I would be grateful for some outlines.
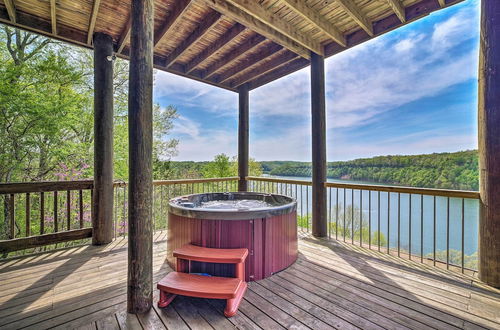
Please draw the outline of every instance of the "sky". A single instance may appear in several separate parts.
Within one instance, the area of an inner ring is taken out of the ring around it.
[[[424,18],[326,59],[327,161],[348,160],[383,155],[401,155],[459,151],[477,148],[477,87],[479,24],[479,0],[469,0],[434,13]],[[172,160],[211,160],[218,154],[237,155],[238,94],[165,72],[157,72],[154,90],[154,101],[162,106],[174,105],[178,110],[179,117],[175,121],[169,138],[179,138],[178,155]],[[310,71],[308,67],[290,75],[258,88],[250,92],[250,157],[258,161],[271,160],[311,161]]]

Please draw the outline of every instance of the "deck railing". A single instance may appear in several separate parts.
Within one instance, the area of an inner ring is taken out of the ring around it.
[[[339,241],[438,266],[464,271],[477,269],[479,192],[415,188],[375,185],[337,183],[325,183],[327,189],[329,237]],[[1,253],[51,244],[56,247],[55,243],[75,244],[91,236],[91,206],[93,184],[92,180],[79,181],[0,184],[0,244]],[[168,200],[176,196],[194,193],[237,191],[238,177],[225,178],[170,180],[153,181],[153,230],[163,230],[167,228],[168,214]],[[312,228],[312,190],[310,181],[292,180],[264,177],[247,177],[249,191],[284,194],[295,198],[298,203],[298,231],[310,232]],[[127,235],[127,214],[128,186],[126,182],[114,182],[114,236],[118,237]]]
[[[340,183],[326,182],[328,209],[328,233],[330,238],[397,256],[460,271],[477,270],[479,199],[479,193],[474,191],[463,191],[439,189],[431,189],[378,185]],[[312,225],[312,217],[310,213],[312,202],[311,181],[290,180],[262,177],[247,177],[250,189],[254,191],[287,194],[297,199],[298,205],[298,220],[299,230],[310,232]]]
[[[0,234],[0,253],[4,254],[11,251],[64,242],[85,239],[91,237],[92,233],[91,224],[91,205],[93,184],[93,180],[83,180],[81,181],[43,182],[25,183],[6,183],[0,184]]]

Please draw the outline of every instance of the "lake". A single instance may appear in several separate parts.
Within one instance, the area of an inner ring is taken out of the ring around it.
[[[411,211],[410,207],[410,194],[403,194],[371,191],[363,191],[361,196],[360,190],[339,189],[329,188],[327,200],[329,205],[329,218],[334,224],[337,220],[337,204],[339,209],[339,227],[343,227],[344,198],[347,209],[354,205],[355,218],[362,217],[364,223],[371,223],[371,229],[372,235],[379,230],[389,242],[390,247],[396,249],[398,245],[398,230],[400,239],[400,246],[402,250],[408,251],[410,246],[410,218],[411,220],[411,248],[412,254],[419,255],[422,247],[424,255],[432,254],[434,247],[434,213],[435,211],[436,241],[436,251],[446,251],[447,245],[447,218],[448,198],[418,195],[411,194]],[[472,255],[478,251],[478,233],[479,201],[475,199],[463,199],[464,239],[464,254]],[[462,198],[449,198],[449,250],[462,251]],[[311,187],[300,187],[296,188],[289,185],[281,188],[282,192],[297,198],[298,202],[298,215],[311,214]],[[378,183],[344,180],[328,179],[329,182],[383,185]],[[273,178],[311,181],[311,177],[298,177],[268,176]],[[423,247],[421,240],[421,228],[423,228]]]

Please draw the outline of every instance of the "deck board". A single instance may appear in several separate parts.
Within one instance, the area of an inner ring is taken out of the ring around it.
[[[177,297],[169,308],[161,309],[155,306],[149,313],[138,315],[126,314],[127,244],[126,239],[118,239],[106,246],[85,246],[43,253],[0,261],[0,329],[233,329],[357,329],[408,329],[437,328],[441,329],[500,328],[500,291],[486,286],[472,275],[456,273],[335,241],[314,239],[304,235],[299,242],[299,260],[289,268],[267,279],[251,283],[237,315],[229,319],[223,316],[224,300]],[[165,262],[166,248],[166,236],[164,232],[155,233],[153,270],[155,283],[171,270]],[[154,300],[159,298],[155,289]]]

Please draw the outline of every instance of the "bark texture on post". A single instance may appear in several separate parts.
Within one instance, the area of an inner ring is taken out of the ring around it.
[[[127,308],[129,313],[143,313],[151,309],[153,300],[152,293],[153,288],[152,283],[152,98],[153,76],[153,0],[132,0],[131,19],[131,42],[129,84],[129,189],[128,228],[129,232],[128,259],[128,303]]]
[[[94,185],[92,221],[93,229],[92,243],[95,245],[106,244],[111,242],[113,238],[113,122],[113,63],[107,58],[113,55],[113,41],[111,36],[103,33],[95,33],[93,38],[94,50]]]
[[[479,276],[481,280],[494,287],[500,287],[500,2],[496,0],[482,0],[481,11],[481,33],[480,46],[478,116],[479,147],[480,183],[480,193],[481,197],[480,206],[479,253]]]
[[[239,115],[238,138],[238,174],[239,178],[238,189],[240,191],[247,191],[248,188],[246,178],[248,176],[249,162],[249,91],[247,85],[243,85],[239,90]]]
[[[311,103],[312,125],[312,234],[316,237],[326,237],[328,232],[327,221],[327,196],[325,184],[326,180],[326,118],[325,95],[325,86],[324,57],[311,52]]]

